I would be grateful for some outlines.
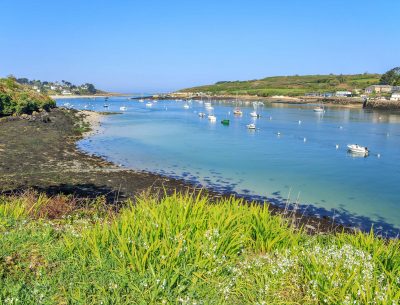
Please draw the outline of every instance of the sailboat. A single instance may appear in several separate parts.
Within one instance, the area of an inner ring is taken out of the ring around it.
[[[241,110],[238,106],[238,98],[236,93],[236,106],[233,112],[234,115],[237,116],[242,116],[242,114],[243,114]]]
[[[257,111],[258,107],[258,103],[256,102],[254,102],[253,105],[254,110],[250,113],[250,116],[254,118],[260,118],[261,116]]]
[[[325,112],[325,110],[322,104],[321,104],[312,110],[315,112]]]

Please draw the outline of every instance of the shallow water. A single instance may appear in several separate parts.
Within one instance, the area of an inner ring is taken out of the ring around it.
[[[378,229],[396,234],[400,227],[400,210],[398,186],[400,175],[400,115],[345,108],[327,108],[326,113],[315,113],[312,105],[268,104],[260,108],[263,117],[253,120],[249,114],[253,109],[252,105],[242,105],[243,117],[234,117],[232,104],[220,101],[213,102],[217,122],[213,123],[198,117],[198,112],[206,112],[203,105],[196,101],[191,102],[189,110],[183,108],[184,102],[160,101],[149,108],[143,103],[122,98],[109,98],[109,109],[104,109],[104,98],[91,99],[58,100],[59,106],[69,102],[74,108],[101,111],[118,111],[121,106],[129,108],[121,115],[106,116],[102,132],[79,142],[79,147],[85,151],[96,154],[129,168],[145,170],[182,178],[223,191],[235,192],[254,198],[267,198],[278,204],[284,204],[289,197],[289,202],[299,202],[306,211],[322,215],[333,215],[337,220],[367,228],[372,224]],[[368,147],[371,152],[367,158],[350,155],[346,150],[346,144],[357,143]],[[245,125],[254,122],[258,129],[253,131],[247,129]],[[230,119],[230,126],[224,126],[219,122],[225,118]]]

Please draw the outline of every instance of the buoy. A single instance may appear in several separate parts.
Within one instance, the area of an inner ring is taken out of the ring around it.
[[[343,129],[343,127],[341,126],[338,127],[341,129]]]
[[[302,122],[300,119],[298,122],[299,126]]]
[[[378,153],[377,156],[379,159],[381,155]]]
[[[306,138],[304,136],[303,141],[306,142]]]
[[[339,149],[339,145],[337,143],[336,145],[336,149]]]

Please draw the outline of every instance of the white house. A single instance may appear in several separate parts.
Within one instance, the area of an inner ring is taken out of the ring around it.
[[[352,96],[352,92],[348,91],[337,91],[335,94],[336,97],[350,97]]]
[[[63,90],[62,93],[62,95],[71,95],[72,93],[68,90]]]
[[[397,92],[393,93],[390,99],[392,101],[400,101],[400,92]]]

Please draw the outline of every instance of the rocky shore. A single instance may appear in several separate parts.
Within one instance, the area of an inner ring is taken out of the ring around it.
[[[219,193],[212,190],[206,190],[185,181],[147,172],[128,170],[107,161],[99,157],[85,154],[77,149],[76,142],[83,137],[88,130],[98,130],[102,115],[94,112],[63,109],[56,108],[47,114],[49,120],[45,122],[39,119],[32,120],[25,117],[16,117],[0,120],[0,193],[7,194],[14,194],[28,189],[32,189],[52,195],[60,193],[73,195],[79,198],[94,198],[98,196],[104,196],[109,204],[120,204],[130,197],[133,201],[138,195],[145,193],[157,194],[161,196],[175,192],[188,192],[201,193],[215,199],[233,195]],[[336,224],[328,218],[320,218],[297,212],[291,212],[285,207],[270,205],[270,209],[275,213],[284,214],[294,219],[296,224],[305,228],[312,233],[323,233],[345,229],[340,225]]]

